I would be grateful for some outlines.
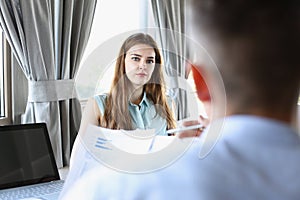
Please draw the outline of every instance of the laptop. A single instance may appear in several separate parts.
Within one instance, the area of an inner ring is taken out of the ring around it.
[[[11,199],[42,199],[51,200],[58,199],[59,194],[62,189],[64,181],[59,179],[60,178],[50,141],[47,128],[45,123],[36,123],[32,124],[10,125],[0,126],[0,200]]]

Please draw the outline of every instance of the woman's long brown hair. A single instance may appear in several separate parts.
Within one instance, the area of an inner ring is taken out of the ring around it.
[[[165,91],[165,82],[163,77],[162,66],[162,59],[156,43],[150,35],[142,33],[137,33],[127,38],[121,47],[118,57],[116,61],[114,76],[113,80],[107,100],[104,113],[100,120],[100,125],[105,128],[116,129],[133,130],[132,122],[128,107],[129,104],[130,92],[129,88],[132,88],[131,82],[127,77],[125,73],[125,59],[127,51],[132,47],[138,44],[145,44],[150,46],[154,49],[155,55],[155,65],[153,73],[149,81],[143,87],[145,93],[148,99],[153,102],[154,105],[160,105],[156,107],[156,112],[161,116],[166,119],[167,123],[167,129],[175,128],[176,125],[173,114],[167,102]]]

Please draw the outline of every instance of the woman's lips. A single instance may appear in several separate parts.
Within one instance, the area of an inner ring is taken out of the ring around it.
[[[143,73],[138,73],[135,75],[142,77],[144,77],[148,75],[144,73]]]

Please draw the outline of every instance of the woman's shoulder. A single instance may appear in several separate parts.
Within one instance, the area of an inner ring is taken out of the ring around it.
[[[170,104],[173,104],[171,103],[175,100],[174,99],[172,96],[168,95],[166,95],[167,102]]]
[[[169,105],[172,110],[173,110],[175,105],[175,100],[172,96],[168,95],[166,95],[166,101],[168,105],[168,107]]]
[[[94,100],[95,100],[100,110],[101,114],[103,114],[105,109],[106,101],[108,97],[108,93],[101,93],[103,94],[98,94],[94,96]]]
[[[97,102],[97,100],[105,101],[107,98],[108,97],[108,93],[100,93],[102,94],[98,94],[94,96],[94,98]]]

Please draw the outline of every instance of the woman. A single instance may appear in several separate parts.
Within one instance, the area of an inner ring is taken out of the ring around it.
[[[171,100],[168,100],[165,94],[165,86],[162,69],[162,60],[156,43],[151,36],[141,33],[137,33],[127,38],[121,46],[115,67],[115,72],[111,88],[108,94],[103,94],[97,95],[89,99],[85,108],[83,114],[79,131],[78,136],[73,145],[70,167],[79,164],[72,163],[77,154],[83,154],[78,157],[84,157],[85,151],[80,143],[80,138],[85,132],[86,127],[90,124],[112,129],[122,129],[126,130],[145,129],[154,129],[157,135],[167,135],[166,130],[175,128],[176,125],[171,108],[172,105]]]
[[[127,38],[121,46],[115,67],[115,72],[111,88],[108,94],[101,94],[89,99],[82,118],[79,134],[83,134],[86,127],[89,124],[97,125],[105,128],[131,130],[138,129],[155,129],[158,135],[166,135],[166,130],[174,128],[176,124],[173,115],[171,108],[171,100],[168,101],[165,92],[165,84],[162,69],[162,59],[156,43],[151,36],[143,33],[137,33]]]
[[[151,36],[143,33],[137,33],[127,38],[121,47],[116,61],[114,78],[109,93],[97,95],[89,99],[84,110],[78,135],[80,137],[85,133],[86,127],[90,124],[112,129],[122,129],[126,130],[143,129],[154,129],[158,135],[167,135],[166,130],[174,128],[176,125],[171,108],[172,105],[171,100],[168,100],[165,94],[165,86],[162,69],[162,59],[156,43]],[[79,140],[77,136],[72,151],[71,164],[72,159],[79,150]]]
[[[175,122],[165,94],[165,85],[163,77],[161,56],[157,47],[157,45],[150,35],[139,33],[128,37],[121,47],[116,63],[114,76],[111,88],[109,94],[104,94],[97,96],[92,100],[97,112],[96,113],[97,120],[99,125],[106,128],[131,130],[136,128],[143,129],[155,128],[158,132],[160,130],[159,134],[164,136],[166,129],[175,128]]]

